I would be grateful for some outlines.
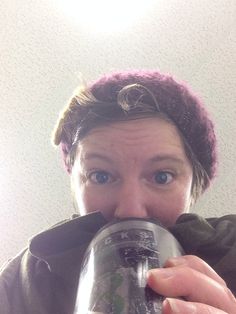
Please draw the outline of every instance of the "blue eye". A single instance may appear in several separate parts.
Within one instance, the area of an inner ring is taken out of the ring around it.
[[[109,174],[107,172],[103,171],[98,171],[91,173],[90,178],[90,179],[93,183],[100,184],[104,184],[108,182],[110,178]]]
[[[159,184],[163,184],[161,185],[167,184],[171,182],[173,178],[173,175],[171,173],[164,171],[160,171],[155,174],[155,182]]]

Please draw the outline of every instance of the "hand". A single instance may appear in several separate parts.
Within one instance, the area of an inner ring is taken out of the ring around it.
[[[150,270],[148,273],[148,277],[147,281],[149,286],[155,291],[163,296],[167,297],[163,303],[163,307],[162,314],[168,314],[176,313],[187,314],[199,313],[202,314],[236,314],[236,299],[226,285],[223,279],[206,263],[198,257],[190,255],[180,257],[172,258],[165,263],[164,268]],[[174,298],[182,297],[182,300],[174,299]]]

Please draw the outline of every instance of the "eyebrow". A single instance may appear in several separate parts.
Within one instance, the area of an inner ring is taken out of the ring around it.
[[[148,160],[148,163],[152,164],[153,163],[159,162],[166,161],[172,162],[181,165],[185,164],[184,163],[183,159],[179,158],[169,154],[164,154],[162,155],[157,155]],[[114,164],[115,162],[113,159],[105,155],[99,153],[93,152],[89,153],[85,153],[85,154],[83,157],[84,160],[99,159],[100,159],[111,164]]]
[[[84,160],[99,159],[100,159],[107,162],[111,164],[115,164],[114,163],[113,159],[105,155],[98,153],[92,152],[94,153],[90,152],[92,153],[85,153],[83,157],[81,158]]]
[[[168,161],[180,164],[181,165],[185,164],[184,163],[184,160],[180,158],[176,157],[172,155],[166,154],[162,155],[160,155],[154,156],[154,157],[150,159],[150,163],[165,161]]]

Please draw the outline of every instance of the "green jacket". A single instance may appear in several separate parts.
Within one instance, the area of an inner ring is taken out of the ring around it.
[[[82,257],[89,243],[95,234],[106,222],[101,213],[93,213],[88,215],[75,218],[59,224],[35,236],[29,243],[29,247],[24,250],[17,256],[5,265],[1,271],[0,276],[0,314],[72,314],[74,305]],[[170,230],[180,242],[187,254],[193,254],[199,256],[212,266],[215,270],[227,283],[232,292],[236,295],[236,215],[229,215],[219,218],[204,219],[194,214],[185,214],[180,217],[175,225]]]

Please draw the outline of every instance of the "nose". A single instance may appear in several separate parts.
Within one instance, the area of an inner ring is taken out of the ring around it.
[[[119,192],[117,196],[116,208],[115,209],[114,216],[117,218],[126,218],[130,217],[143,218],[147,218],[148,216],[148,208],[146,200],[145,190],[141,183],[139,182],[135,182],[131,181],[133,182],[128,182],[122,185]]]

